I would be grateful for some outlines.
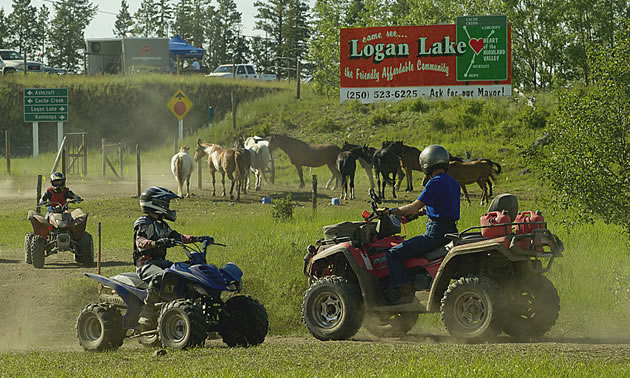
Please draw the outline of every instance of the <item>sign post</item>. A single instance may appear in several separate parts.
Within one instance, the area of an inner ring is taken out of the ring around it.
[[[37,157],[39,152],[38,133],[39,122],[57,122],[58,149],[60,148],[63,138],[63,123],[68,121],[68,88],[28,88],[24,90],[24,122],[32,122],[33,126],[33,157]]]
[[[179,141],[183,140],[183,119],[188,112],[189,112],[193,105],[189,98],[185,95],[180,88],[172,97],[167,104],[167,106],[169,109],[175,116],[178,120],[178,139]]]

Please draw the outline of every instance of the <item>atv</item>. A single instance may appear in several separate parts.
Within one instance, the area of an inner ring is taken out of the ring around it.
[[[542,337],[555,324],[560,308],[559,296],[553,284],[543,275],[550,270],[554,258],[562,257],[563,245],[559,238],[548,230],[541,214],[535,222],[518,214],[518,202],[515,196],[508,194],[497,196],[490,205],[489,214],[498,214],[504,217],[503,223],[470,227],[456,234],[447,234],[448,244],[421,257],[409,259],[404,263],[416,290],[412,303],[393,305],[388,303],[386,289],[390,282],[386,256],[388,249],[402,242],[401,225],[411,220],[377,211],[380,200],[372,191],[372,213],[363,211],[364,222],[347,222],[324,227],[325,237],[310,245],[304,260],[303,272],[308,277],[309,285],[302,302],[302,315],[306,326],[313,336],[321,340],[341,340],[350,338],[363,326],[376,337],[401,337],[412,329],[420,314],[439,312],[449,334],[463,342],[482,342],[494,340],[502,331],[515,339],[524,341]]]
[[[82,309],[76,322],[76,334],[83,349],[96,351],[115,350],[121,346],[124,338],[138,338],[140,343],[149,347],[162,346],[175,349],[203,346],[207,338],[218,333],[229,347],[241,346],[246,347],[261,344],[268,333],[268,316],[264,306],[253,297],[242,295],[233,295],[224,302],[221,292],[241,293],[243,272],[233,263],[228,263],[222,268],[206,263],[206,252],[209,242],[204,240],[201,250],[198,244],[177,243],[186,251],[189,261],[175,263],[164,271],[159,294],[162,302],[155,304],[158,315],[157,328],[146,330],[137,322],[147,294],[147,284],[135,273],[124,273],[108,278],[100,275],[85,273],[85,275],[111,290],[111,294],[100,294],[98,303],[89,304]],[[225,246],[219,243],[212,244]]]
[[[50,207],[48,218],[32,210],[29,211],[27,219],[31,222],[34,232],[28,232],[25,236],[24,246],[26,263],[31,264],[36,268],[43,268],[46,257],[61,251],[71,251],[75,256],[75,261],[84,267],[94,267],[94,258],[93,237],[86,231],[87,219],[88,215],[80,209],[69,211],[68,204],[82,202],[82,200],[70,199],[64,204],[49,201],[43,205]]]

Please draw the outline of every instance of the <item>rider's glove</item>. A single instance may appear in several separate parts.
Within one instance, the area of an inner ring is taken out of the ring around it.
[[[176,245],[176,241],[175,239],[165,238],[161,238],[154,242],[155,244],[155,248],[160,248],[164,247],[167,248],[172,247]]]
[[[78,203],[83,202],[83,199],[81,197],[77,196],[75,196],[74,201]]]
[[[199,236],[196,241],[199,242],[207,241],[209,245],[214,243],[214,238],[210,236]]]

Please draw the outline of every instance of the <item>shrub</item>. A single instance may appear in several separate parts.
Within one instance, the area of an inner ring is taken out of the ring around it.
[[[278,200],[273,204],[271,212],[272,218],[277,221],[286,221],[293,218],[294,203],[293,205],[291,194],[289,193],[286,197]]]

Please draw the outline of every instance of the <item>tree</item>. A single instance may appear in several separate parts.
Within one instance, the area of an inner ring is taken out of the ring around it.
[[[265,37],[269,39],[270,44],[271,58],[276,66],[276,71],[279,76],[286,72],[282,68],[282,60],[288,54],[286,42],[286,29],[288,6],[289,0],[258,0],[253,3],[257,10],[255,25],[255,29],[265,32]]]
[[[136,23],[134,31],[134,35],[139,36],[146,37],[155,36],[156,32],[157,25],[157,10],[156,3],[152,0],[142,0],[141,4],[139,8],[134,15]]]
[[[127,0],[122,0],[121,3],[120,9],[117,15],[113,31],[115,37],[122,38],[128,37],[133,31],[134,22],[132,17],[129,11]]]
[[[308,50],[307,44],[311,34],[309,22],[309,7],[307,3],[302,0],[289,0],[289,5],[287,14],[286,31],[286,55],[291,67],[296,67],[298,60],[301,63]],[[287,76],[291,73],[287,72]]]
[[[74,70],[78,68],[82,65],[85,48],[85,43],[84,32],[96,13],[97,6],[92,4],[90,0],[58,0],[54,5],[56,15],[52,21],[50,37],[51,45],[50,63],[55,66],[63,67],[69,70]]]
[[[209,40],[208,51],[208,62],[211,67],[224,63],[231,62],[241,63],[246,60],[247,51],[248,47],[241,34],[241,13],[236,10],[236,4],[234,0],[217,0],[218,5],[216,9],[211,7],[208,8],[208,24],[207,35]]]
[[[313,75],[314,83],[314,89],[319,93],[330,95],[337,92],[339,87],[340,64],[339,57],[340,53],[339,48],[339,29],[343,26],[342,21],[345,16],[345,10],[347,7],[347,3],[341,1],[331,0],[316,0],[313,10],[314,18],[314,29],[309,46],[308,59],[314,66],[315,71]]]
[[[173,16],[173,10],[170,4],[170,0],[157,0],[156,5],[156,21],[155,28],[157,37],[169,37],[169,31]]]
[[[630,23],[616,35],[613,48],[602,45],[589,57],[589,65],[592,69],[593,85],[560,91],[557,112],[548,131],[550,143],[542,148],[532,147],[528,154],[528,161],[541,173],[545,183],[549,185],[555,202],[560,208],[576,210],[580,220],[602,218],[605,222],[621,225],[630,233]]]
[[[13,11],[8,17],[8,25],[11,25],[10,29],[10,34],[11,44],[18,49],[20,53],[25,55],[32,54],[33,50],[33,42],[35,31],[32,26],[37,24],[37,9],[31,5],[31,0],[13,0]]]
[[[8,20],[5,14],[4,8],[0,8],[0,46],[8,46],[9,42],[9,33]]]

